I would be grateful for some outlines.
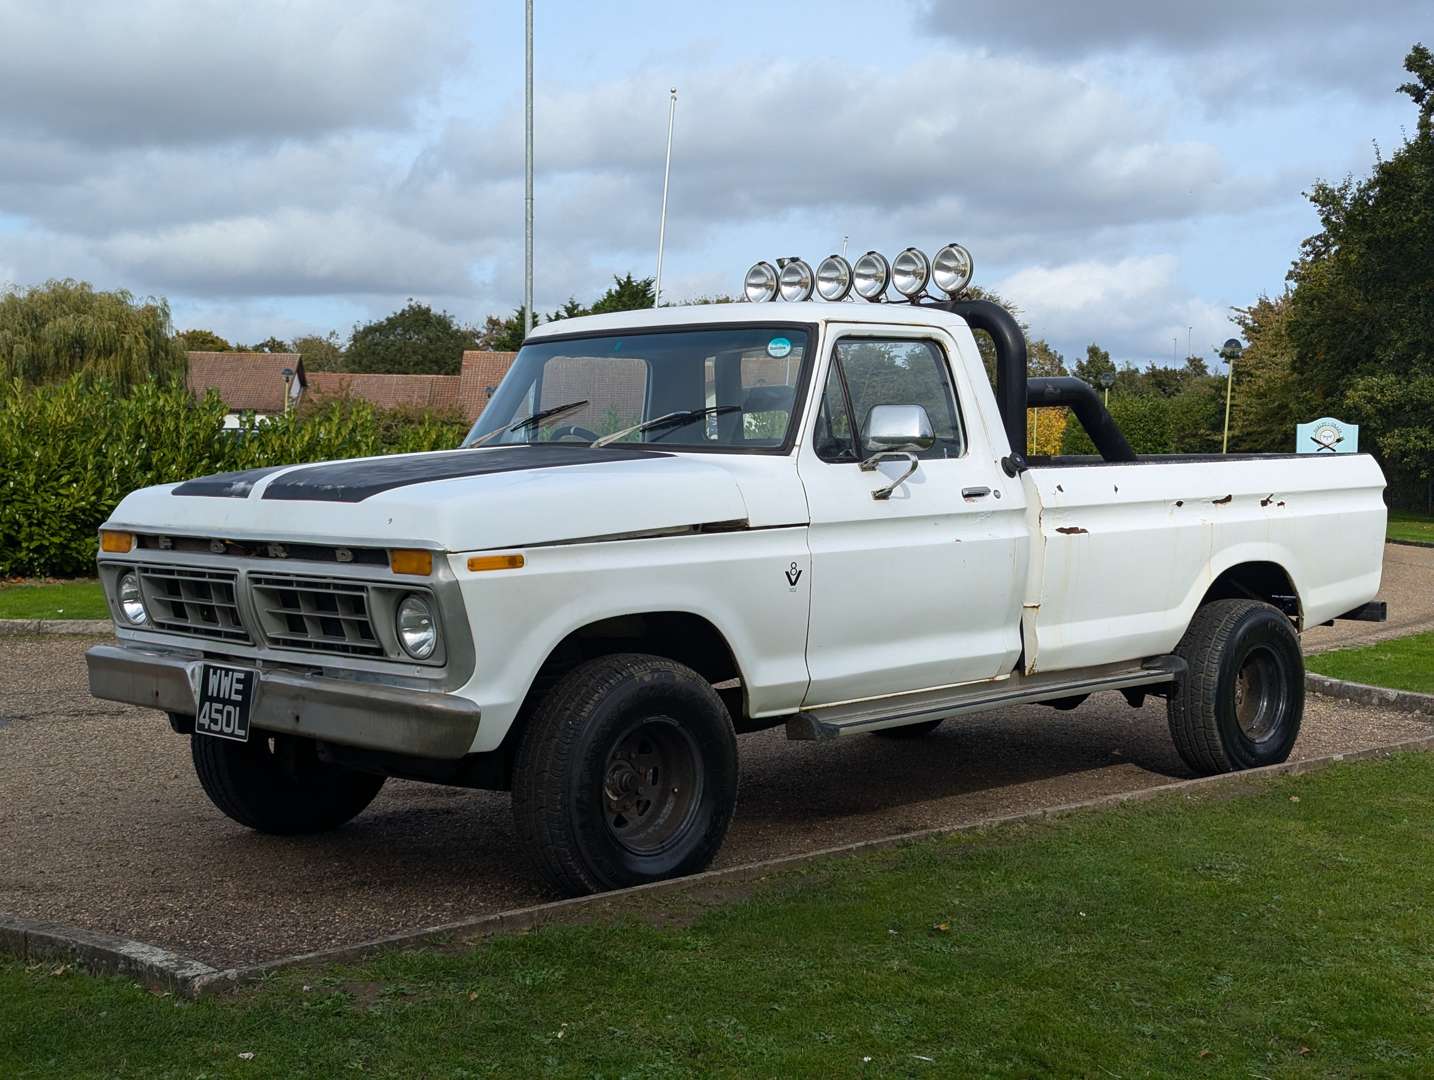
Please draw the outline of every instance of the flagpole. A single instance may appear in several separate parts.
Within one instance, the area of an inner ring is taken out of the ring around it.
[[[533,0],[526,0],[525,7],[525,196],[524,307],[524,338],[530,333],[533,325],[533,265],[534,247],[533,138]]]
[[[660,216],[656,274],[654,282],[654,308],[660,304],[665,233],[674,121],[677,90],[674,86],[670,91],[669,116],[667,135],[666,157]]]

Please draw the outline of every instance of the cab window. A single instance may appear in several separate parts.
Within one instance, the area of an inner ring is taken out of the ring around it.
[[[860,438],[871,409],[882,404],[922,405],[929,417],[936,440],[931,448],[916,455],[923,459],[954,458],[964,453],[964,441],[955,398],[943,352],[933,341],[884,339],[845,339],[837,343],[819,409],[814,447],[822,461],[847,462],[863,460],[870,452]]]

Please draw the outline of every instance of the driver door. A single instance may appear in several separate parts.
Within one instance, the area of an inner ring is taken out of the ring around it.
[[[1005,476],[978,427],[973,447],[969,421],[980,421],[973,408],[963,412],[960,399],[971,396],[959,364],[954,371],[948,357],[958,355],[955,341],[939,330],[913,327],[909,332],[852,325],[831,327],[819,406],[799,453],[799,470],[807,494],[810,516],[811,584],[807,657],[811,683],[804,703],[807,707],[995,678],[1010,671],[1019,656],[1021,601],[1028,551],[1023,488]],[[865,472],[860,464],[875,451],[864,437],[872,409],[879,405],[920,405],[928,416],[935,443],[915,454],[915,469],[885,500],[872,494],[909,471],[909,460],[888,460]]]

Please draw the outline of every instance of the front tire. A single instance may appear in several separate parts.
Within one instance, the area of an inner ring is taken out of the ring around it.
[[[707,868],[720,847],[736,807],[737,757],[735,734],[727,710],[708,682],[691,669],[661,657],[620,653],[596,659],[569,671],[546,695],[524,729],[514,768],[513,803],[517,833],[545,876],[564,895],[581,895],[691,874]]]
[[[1299,640],[1288,617],[1273,606],[1257,601],[1231,599],[1211,602],[1198,610],[1175,652],[1185,660],[1188,669],[1169,696],[1167,708],[1170,731],[1183,762],[1198,775],[1212,775],[1280,763],[1287,759],[1300,731],[1304,699],[1304,665]]]
[[[311,740],[256,731],[250,741],[242,743],[201,734],[191,735],[191,750],[196,773],[204,790],[215,806],[232,820],[257,831],[278,835],[294,835],[329,831],[344,824],[366,809],[386,782],[383,776],[361,773],[321,761]]]

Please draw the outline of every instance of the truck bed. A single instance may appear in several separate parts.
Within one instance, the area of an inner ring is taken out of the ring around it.
[[[1175,647],[1206,591],[1229,570],[1253,564],[1288,576],[1300,627],[1316,625],[1371,600],[1378,591],[1386,516],[1383,475],[1370,455],[1288,455],[1146,455],[1134,462],[1107,462],[1097,458],[1035,459],[1024,476],[1033,546],[1027,583],[1023,624],[1026,672],[1051,671],[1166,653]]]

